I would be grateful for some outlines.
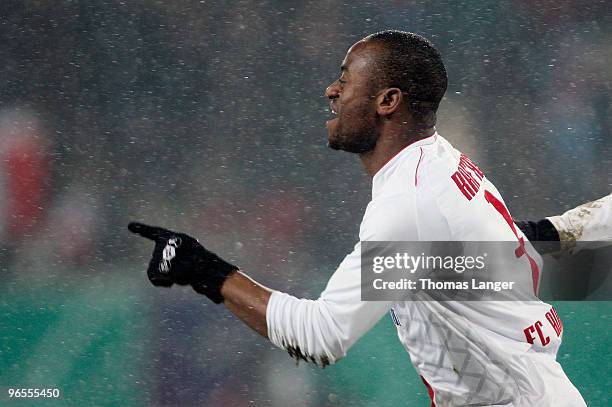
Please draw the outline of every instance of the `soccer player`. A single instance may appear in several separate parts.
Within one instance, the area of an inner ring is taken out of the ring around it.
[[[336,118],[326,122],[330,148],[358,154],[367,172],[372,178],[372,199],[364,214],[357,244],[337,268],[317,300],[301,299],[262,286],[187,235],[137,223],[129,224],[130,230],[156,242],[147,274],[155,286],[189,285],[216,303],[222,303],[253,329],[295,357],[324,365],[335,362],[386,313],[391,311],[400,339],[427,388],[433,405],[582,406],[586,404],[555,359],[561,342],[562,326],[554,308],[533,296],[529,301],[361,301],[360,249],[365,241],[514,241],[521,248],[508,253],[516,272],[532,277],[535,291],[539,278],[539,256],[513,221],[499,192],[478,167],[435,131],[436,111],[447,87],[447,74],[439,52],[428,40],[415,34],[398,31],[385,31],[370,35],[351,46],[341,66],[341,76],[325,90]],[[564,236],[558,228],[565,224],[552,218],[547,221],[522,224],[526,231],[549,240]]]

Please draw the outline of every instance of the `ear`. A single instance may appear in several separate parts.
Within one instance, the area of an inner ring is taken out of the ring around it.
[[[396,88],[386,88],[379,94],[376,101],[377,105],[377,113],[381,116],[388,116],[398,110],[403,98],[403,95],[400,89]]]

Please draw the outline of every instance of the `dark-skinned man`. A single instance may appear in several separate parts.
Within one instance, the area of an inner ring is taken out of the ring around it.
[[[389,301],[361,301],[361,242],[376,241],[520,241],[522,250],[506,254],[516,272],[528,276],[536,293],[539,279],[539,256],[513,221],[498,191],[475,164],[436,132],[436,112],[447,87],[447,75],[440,54],[428,40],[415,34],[398,31],[384,31],[369,36],[351,46],[342,64],[340,77],[325,90],[336,118],[326,122],[330,148],[358,154],[367,172],[373,179],[372,195],[361,224],[358,242],[333,274],[321,296],[315,300],[301,299],[261,286],[237,267],[226,262],[187,235],[137,223],[129,224],[129,230],[156,241],[148,272],[151,282],[156,285],[188,284],[217,303],[222,303],[253,329],[295,357],[323,365],[335,362],[386,313],[391,311],[400,339],[432,397],[432,405],[577,406],[586,405],[555,359],[561,341],[560,325],[547,322],[552,314],[557,322],[558,316],[552,307],[533,296],[528,301],[472,302],[423,300]],[[559,240],[559,233],[549,220],[521,225],[533,236],[546,240]]]

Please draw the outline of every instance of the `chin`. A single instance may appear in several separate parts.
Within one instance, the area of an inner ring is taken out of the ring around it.
[[[376,144],[369,144],[371,143],[366,144],[361,142],[357,143],[339,142],[338,140],[334,140],[328,139],[328,147],[334,150],[343,151],[356,154],[361,154],[366,153],[374,149]]]
[[[332,134],[328,134],[327,141],[327,146],[332,149],[337,150],[341,149],[340,148],[341,143],[338,140],[338,139],[337,135]]]
[[[335,150],[342,150],[342,149],[341,145],[333,141],[328,139],[327,146],[332,149]]]
[[[327,143],[328,147],[334,150],[339,150],[351,152],[350,144],[347,139],[347,138],[336,132],[337,133],[332,133],[328,134]]]
[[[378,137],[375,133],[353,134],[341,134],[337,132],[336,133],[328,135],[328,147],[334,150],[339,150],[351,153],[360,154],[366,153],[372,151],[376,146]]]
[[[373,123],[361,122],[362,126],[350,126],[350,128],[346,128],[341,125],[339,117],[326,122],[326,126],[328,133],[327,143],[328,147],[334,150],[341,150],[351,153],[360,154],[372,151],[376,146],[379,135],[379,131]]]

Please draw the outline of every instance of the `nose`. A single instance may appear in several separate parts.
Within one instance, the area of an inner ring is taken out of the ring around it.
[[[338,80],[336,80],[326,88],[325,92],[325,96],[329,98],[330,99],[334,99],[338,97],[339,95],[339,88],[338,84],[339,84]]]

